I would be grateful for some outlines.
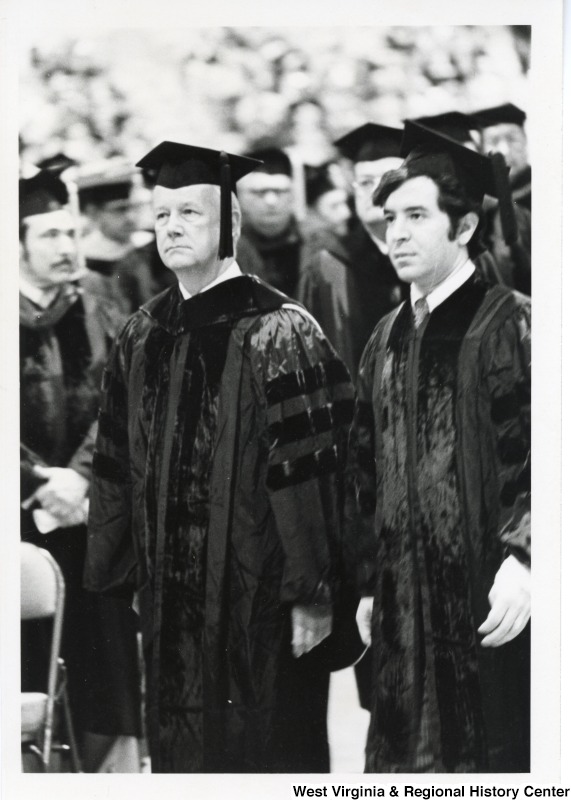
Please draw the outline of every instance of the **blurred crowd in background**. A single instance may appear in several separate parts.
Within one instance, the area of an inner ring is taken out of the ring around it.
[[[22,156],[33,164],[60,151],[79,162],[119,155],[133,162],[161,139],[185,141],[239,153],[270,139],[278,147],[294,145],[302,151],[305,163],[318,164],[332,157],[332,141],[347,131],[369,121],[398,126],[400,120],[453,110],[468,112],[510,101],[526,110],[530,54],[530,28],[525,26],[453,26],[449,27],[285,28],[209,28],[174,31],[115,31],[104,34],[51,39],[48,34],[22,53],[20,92],[20,121]]]

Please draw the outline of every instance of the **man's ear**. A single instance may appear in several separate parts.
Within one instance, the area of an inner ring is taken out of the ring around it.
[[[473,212],[469,212],[461,218],[458,226],[456,240],[463,246],[467,246],[475,232],[479,222],[479,217],[477,213]]]
[[[232,202],[232,212],[231,216],[232,222],[232,234],[234,245],[235,246],[240,237],[241,233],[241,229],[242,215],[241,210],[237,202]]]

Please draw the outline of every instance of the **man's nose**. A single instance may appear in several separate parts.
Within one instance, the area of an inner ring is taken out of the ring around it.
[[[406,219],[399,218],[395,218],[387,229],[387,236],[390,236],[393,240],[398,241],[408,240],[410,234],[409,227]]]
[[[58,251],[59,255],[65,256],[70,255],[75,251],[76,244],[75,243],[74,235],[70,233],[64,233],[58,237]]]
[[[279,199],[278,193],[273,190],[267,190],[264,195],[264,200],[267,205],[274,206],[278,203]]]
[[[168,219],[166,227],[168,235],[179,235],[182,230],[181,225],[181,221],[179,217],[176,213],[170,213]]]

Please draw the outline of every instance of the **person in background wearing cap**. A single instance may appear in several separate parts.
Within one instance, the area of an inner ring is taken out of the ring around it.
[[[399,280],[388,257],[384,236],[385,223],[381,211],[372,204],[372,195],[384,172],[399,166],[403,159],[399,155],[402,130],[366,123],[335,142],[343,156],[353,161],[356,215],[359,223],[341,240],[320,250],[304,267],[297,296],[322,325],[327,336],[355,378],[363,349],[378,320],[402,300],[406,285]]]
[[[239,183],[238,196],[244,219],[242,231],[237,250],[237,258],[244,272],[258,276],[289,296],[295,297],[300,276],[300,265],[307,262],[309,254],[303,231],[294,214],[294,199],[291,161],[285,152],[276,148],[268,147],[250,152],[247,156],[262,162]]]
[[[67,207],[68,197],[65,185],[52,174],[41,170],[33,178],[20,179],[20,387],[22,539],[49,550],[61,566],[67,587],[62,652],[66,664],[72,718],[82,752],[84,771],[96,771],[113,744],[118,771],[139,771],[138,739],[141,735],[140,702],[135,616],[125,601],[93,597],[81,588],[86,544],[86,504],[91,475],[92,429],[97,416],[99,386],[107,353],[124,319],[82,288],[74,232],[74,220]],[[42,676],[37,674],[37,648],[41,646],[43,624],[27,623],[22,639],[22,690],[43,691]]]
[[[531,168],[528,162],[527,139],[524,126],[526,113],[514,105],[509,103],[475,112],[470,115],[474,125],[480,132],[482,154],[499,153],[503,155],[510,170],[509,178],[512,195],[515,204],[517,224],[519,234],[516,242],[507,245],[503,237],[497,207],[492,202],[486,210],[487,224],[486,243],[498,266],[503,282],[508,286],[531,296]]]
[[[351,227],[347,235],[332,243],[328,243],[315,254],[303,268],[297,297],[318,320],[330,341],[348,368],[354,381],[357,376],[359,361],[366,343],[379,319],[398,304],[408,290],[408,286],[399,280],[388,256],[384,238],[385,224],[381,210],[373,205],[372,196],[383,174],[401,165],[400,148],[402,130],[370,123],[366,123],[337,140],[335,144],[343,156],[352,162],[353,168],[357,224]],[[371,710],[371,654],[369,650],[354,667],[360,704],[364,709]]]
[[[101,275],[108,299],[113,301],[123,313],[130,314],[153,295],[148,288],[150,282],[150,260],[145,252],[141,252],[141,247],[152,243],[153,236],[137,230],[138,210],[134,201],[137,190],[138,172],[121,161],[111,161],[84,165],[73,176],[77,185],[80,209],[88,223],[88,229],[81,242],[81,248],[88,269]],[[145,241],[140,242],[134,238],[142,233]]]
[[[367,345],[360,365],[357,410],[350,437],[357,515],[349,502],[347,523],[355,533],[362,595],[357,619],[364,642],[372,642],[374,665],[373,706],[366,750],[367,772],[529,772],[530,692],[530,299],[499,285],[489,287],[480,281],[471,258],[478,252],[476,239],[483,194],[495,194],[502,207],[510,201],[506,167],[501,156],[491,160],[415,123],[406,122],[403,140],[404,165],[384,176],[373,200],[385,213],[389,254],[401,279],[411,284],[410,299],[381,320]]]
[[[475,112],[471,115],[481,133],[481,141],[482,153],[498,152],[503,155],[510,170],[510,181],[513,199],[516,205],[525,207],[531,213],[531,167],[528,160],[527,135],[525,129],[526,113],[512,103],[508,103]]]
[[[306,310],[255,277],[243,275],[233,255],[241,226],[235,183],[259,165],[254,160],[199,147],[163,141],[137,164],[156,173],[153,200],[158,249],[166,265],[175,273],[178,282],[133,315],[118,339],[105,374],[90,507],[86,587],[97,592],[137,593],[147,670],[147,719],[153,772],[326,772],[329,768],[326,719],[329,671],[319,656],[331,630],[340,556],[339,487],[354,396],[349,375]]]

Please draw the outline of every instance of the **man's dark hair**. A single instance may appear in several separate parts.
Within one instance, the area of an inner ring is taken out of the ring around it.
[[[428,167],[424,169],[414,164],[415,169],[411,169],[405,162],[399,169],[389,171],[385,174],[373,195],[373,204],[383,207],[389,196],[407,181],[417,177],[428,177],[436,184],[438,191],[437,203],[440,210],[447,214],[450,220],[449,238],[452,239],[456,236],[461,218],[470,212],[477,213],[479,221],[477,227],[467,246],[469,256],[472,260],[482,253],[485,249],[481,239],[483,228],[482,203],[471,198],[462,183],[452,174],[433,171]]]

